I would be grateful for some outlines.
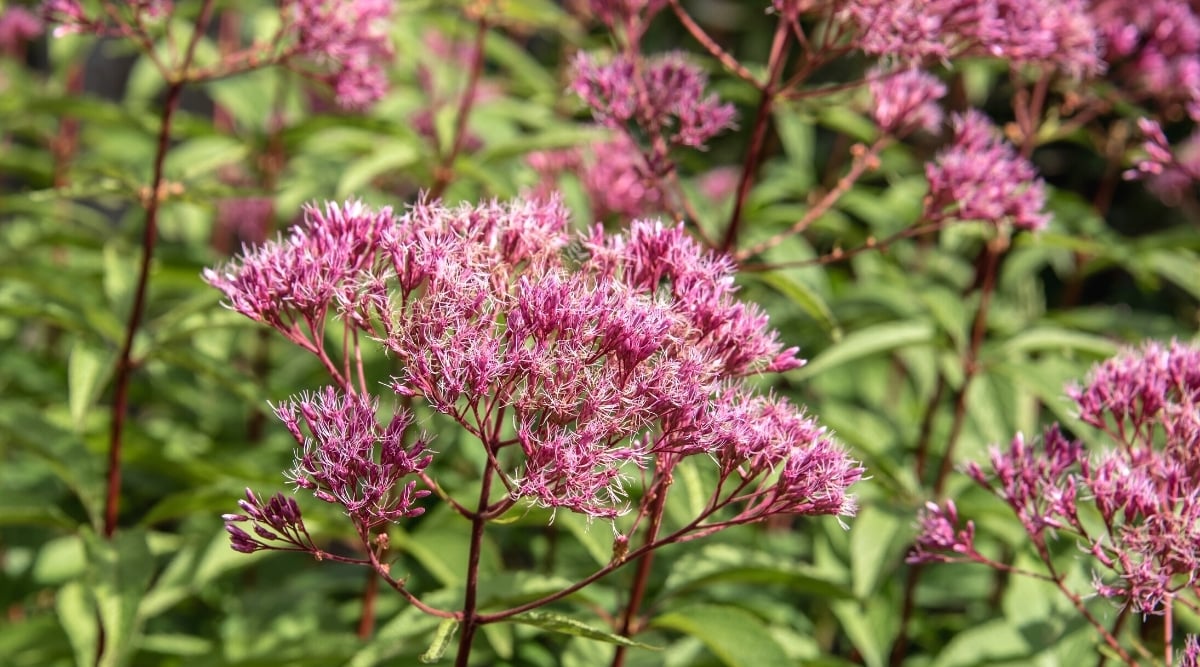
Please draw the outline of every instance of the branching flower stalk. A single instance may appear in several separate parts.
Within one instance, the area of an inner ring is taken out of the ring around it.
[[[149,0],[127,3],[102,2],[100,15],[90,15],[77,0],[48,0],[41,8],[46,21],[58,24],[55,35],[77,33],[102,35],[130,40],[150,59],[166,84],[150,184],[139,196],[146,212],[138,272],[121,347],[117,356],[109,439],[103,534],[110,539],[117,529],[121,482],[121,455],[130,381],[139,361],[133,358],[133,345],[145,312],[150,270],[158,237],[158,221],[162,205],[169,195],[164,168],[171,141],[172,125],[184,88],[190,84],[300,59],[316,64],[316,69],[308,68],[310,75],[327,81],[346,108],[360,108],[381,96],[384,89],[378,56],[390,55],[391,45],[378,30],[378,20],[390,14],[390,2],[350,0],[332,5],[321,0],[290,0],[282,4],[282,28],[269,43],[254,45],[248,53],[270,53],[280,44],[289,45],[265,57],[227,57],[214,69],[194,69],[197,49],[213,17],[214,1],[199,2],[192,28],[182,53],[172,53],[175,41],[168,27],[177,6],[168,0]],[[329,23],[335,11],[345,11],[340,20],[353,19],[353,26]],[[167,54],[161,53],[155,42],[166,29]]]
[[[1021,524],[1046,572],[1019,573],[1051,581],[1127,665],[1139,664],[1116,636],[1084,604],[1084,594],[1070,589],[1051,552],[1049,541],[1062,534],[1077,541],[1093,569],[1093,593],[1117,601],[1135,613],[1164,615],[1164,663],[1172,665],[1172,608],[1177,604],[1194,611],[1200,608],[1195,585],[1199,571],[1200,489],[1196,484],[1198,466],[1195,444],[1200,433],[1200,351],[1188,345],[1147,343],[1140,349],[1126,351],[1094,368],[1085,385],[1069,390],[1083,422],[1099,430],[1114,447],[1089,454],[1081,442],[1072,440],[1053,424],[1038,442],[1028,443],[1018,434],[1007,449],[992,448],[990,473],[974,462],[965,466],[967,475],[1007,504]],[[953,502],[930,503],[921,517],[921,531],[909,561],[917,563],[944,562],[977,562],[997,569],[1000,565],[976,549],[974,522],[962,523]],[[1182,664],[1195,664],[1194,639],[1188,639]]]
[[[437,487],[424,437],[407,444],[408,411],[399,411],[387,425],[375,421],[376,401],[362,388],[371,386],[325,351],[325,323],[340,322],[353,342],[342,358],[359,356],[358,344],[374,340],[399,361],[403,371],[388,383],[395,395],[423,402],[473,435],[486,454],[477,501],[445,498],[472,525],[465,598],[453,616],[460,624],[458,664],[466,664],[476,628],[559,599],[664,545],[777,515],[852,514],[855,506],[846,489],[863,474],[823,429],[784,399],[754,394],[745,378],[798,366],[794,348],[784,349],[758,309],[733,300],[730,259],[704,252],[680,228],[639,220],[623,235],[609,235],[598,227],[573,239],[566,231],[567,212],[558,202],[520,201],[451,208],[423,201],[401,216],[353,202],[308,209],[304,223],[283,238],[250,250],[227,268],[207,271],[204,278],[224,292],[231,308],[271,327],[318,358],[338,384],[280,405],[277,410],[300,448],[291,480],[320,499],[343,507],[373,559],[372,565],[395,589],[406,592],[403,582],[391,579],[378,551],[385,524],[422,514],[428,486]],[[481,611],[476,591],[485,530],[518,502],[612,521],[637,506],[633,528],[647,521],[644,542],[583,581],[527,605],[499,611]],[[702,513],[685,525],[667,532],[661,522],[673,468],[694,455],[716,462],[719,481]],[[297,537],[300,520],[270,523],[252,494],[226,522],[236,550],[315,548]],[[654,469],[651,484],[639,497],[628,492],[630,470]],[[636,631],[636,603],[621,616],[624,630]]]

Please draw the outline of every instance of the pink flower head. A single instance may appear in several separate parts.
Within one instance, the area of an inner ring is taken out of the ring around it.
[[[23,7],[18,6],[10,6],[0,14],[0,52],[13,53],[19,52],[25,44],[41,35],[44,30],[42,21],[34,14]]]
[[[53,33],[55,37],[61,37],[68,34],[98,32],[102,30],[102,23],[87,17],[83,8],[78,0],[46,0],[41,7],[41,15],[46,22],[58,24]]]
[[[937,101],[946,94],[946,88],[936,77],[920,69],[912,68],[896,73],[889,73],[879,69],[873,70],[869,75],[869,88],[874,101],[871,111],[873,118],[883,132],[899,136],[903,136],[919,129],[934,133],[942,123],[943,113]]]
[[[1200,639],[1194,634],[1188,634],[1185,639],[1184,652],[1180,663],[1180,667],[1200,667]]]
[[[1200,18],[1193,3],[1170,0],[1145,0],[1141,2],[1129,2],[1125,0],[1095,0],[1091,3],[1090,16],[1102,38],[1104,56],[1116,77],[1135,97],[1152,99],[1164,104],[1193,103],[1200,99]]]
[[[1044,212],[1045,200],[1044,184],[1031,163],[1017,154],[1011,144],[999,137],[996,129],[983,113],[973,110],[966,114],[954,116],[955,135],[953,144],[938,155],[936,160],[926,166],[926,174],[931,187],[926,209],[935,217],[951,217],[963,220],[977,220],[997,223],[1007,222],[1018,228],[1037,231],[1048,224],[1049,216]]]
[[[968,521],[964,527],[960,527],[960,521],[955,504],[950,499],[940,505],[929,501],[920,513],[918,534],[912,551],[906,560],[911,563],[945,562],[957,556],[968,556],[975,553],[974,539],[975,527],[973,522]]]
[[[246,249],[240,259],[221,269],[206,269],[203,274],[205,281],[223,291],[232,310],[279,329],[296,342],[304,341],[304,326],[317,327],[337,301],[350,280],[373,261],[379,236],[385,226],[393,223],[390,209],[373,212],[360,202],[348,202],[343,205],[329,204],[322,210],[312,206],[306,208],[302,222],[293,228],[288,237],[266,242],[253,249]]]
[[[1138,124],[1145,141],[1142,146],[1145,156],[1135,162],[1134,168],[1126,171],[1124,177],[1129,180],[1145,178],[1149,189],[1167,203],[1177,203],[1200,178],[1200,131],[1195,131],[1177,147],[1171,147],[1159,123],[1146,118],[1139,118]]]
[[[305,527],[298,504],[292,499],[280,494],[273,495],[266,503],[250,489],[246,489],[246,499],[237,503],[243,513],[222,515],[226,531],[231,535],[231,546],[236,551],[247,553],[269,549],[280,550],[311,551],[316,548]],[[254,534],[249,533],[238,524],[249,523]]]
[[[1200,349],[1173,342],[1166,346],[1151,341],[1138,350],[1129,350],[1096,366],[1083,386],[1070,388],[1069,395],[1076,403],[1082,420],[1093,426],[1110,431],[1128,446],[1134,445],[1137,439],[1159,429],[1165,440],[1164,445],[1178,455],[1188,455],[1198,441],[1192,439],[1200,428],[1200,413],[1196,410],[1200,402]]]
[[[394,52],[388,32],[388,23],[393,11],[393,0],[285,0],[282,8],[289,23],[289,34],[294,41],[297,54],[316,68],[315,75],[329,85],[339,106],[346,109],[361,110],[382,98],[387,88],[386,65],[390,63]]]
[[[1084,456],[1082,444],[1063,435],[1056,425],[1048,429],[1040,443],[1028,444],[1018,435],[1007,450],[992,449],[993,476],[986,475],[977,464],[968,464],[966,473],[1010,506],[1036,544],[1044,546],[1051,531],[1068,531],[1083,545],[1095,564],[1094,586],[1098,594],[1127,603],[1140,614],[1162,613],[1182,591],[1191,590],[1200,575],[1200,492],[1195,484],[1200,475],[1200,410],[1200,351],[1187,345],[1147,343],[1139,350],[1130,350],[1095,367],[1084,387],[1070,389],[1083,421],[1103,430],[1116,446],[1093,457]],[[947,528],[935,521],[926,521],[926,543],[933,545],[947,541]],[[1101,524],[1098,530],[1082,520],[1078,507],[1085,502],[1093,506]]]
[[[591,56],[582,53],[574,60],[574,77],[572,88],[590,107],[597,121],[610,127],[624,130],[631,123],[650,135],[663,137],[669,144],[703,148],[709,139],[734,125],[735,112],[731,104],[722,104],[716,95],[704,96],[708,78],[699,68],[686,61],[681,54],[673,53],[637,61],[625,55],[615,56],[608,64],[599,64]]]
[[[412,420],[410,414],[402,410],[394,413],[386,428],[377,421],[377,402],[372,398],[348,394],[328,387],[319,392],[304,395],[280,405],[274,410],[300,447],[294,468],[288,475],[298,487],[311,490],[318,499],[343,506],[361,525],[369,527],[422,514],[425,510],[414,502],[430,494],[429,490],[416,490],[416,480],[402,480],[424,470],[433,458],[425,452],[425,442],[419,439],[409,447],[403,443],[405,432]]]
[[[868,54],[919,63],[931,59],[948,59],[963,56],[982,56],[1004,58],[1018,64],[1035,63],[1053,66],[1073,76],[1091,76],[1103,71],[1095,29],[1088,19],[1084,0],[1061,0],[1054,2],[1031,0],[852,0],[841,9],[841,17],[859,27],[857,46]]]

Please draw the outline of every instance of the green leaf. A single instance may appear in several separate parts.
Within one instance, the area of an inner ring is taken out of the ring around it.
[[[848,334],[845,338],[826,349],[804,367],[789,373],[798,379],[807,379],[841,365],[867,357],[902,347],[926,344],[932,342],[934,335],[934,328],[930,323],[923,321],[900,321],[876,325]]]
[[[600,629],[568,616],[556,613],[539,610],[534,610],[510,617],[505,621],[528,625],[552,632],[568,635],[582,637],[603,642],[651,650],[659,650],[661,648],[639,642],[623,636]]]
[[[651,626],[658,628],[675,630],[700,640],[726,667],[759,667],[767,665],[789,665],[788,657],[760,619],[744,609],[732,606],[700,604],[669,612],[652,619]]]
[[[885,573],[893,564],[893,554],[904,547],[897,538],[902,533],[905,526],[912,522],[912,516],[902,517],[896,513],[870,506],[864,508],[855,518],[850,534],[851,546],[851,566],[853,589],[856,597],[864,599],[873,594]]]
[[[438,626],[433,639],[428,649],[418,658],[421,662],[427,664],[440,662],[453,639],[459,624],[455,618],[445,618]]]
[[[1005,352],[1060,351],[1066,350],[1084,352],[1099,358],[1112,356],[1120,349],[1119,345],[1105,337],[1053,326],[1043,325],[1021,332],[1004,342],[1002,348]]]
[[[137,272],[137,264],[129,255],[125,246],[119,241],[115,240],[105,244],[103,251],[104,272],[103,277],[103,289],[109,303],[113,305],[115,310],[122,311],[129,307],[129,298],[136,280]]]
[[[840,601],[831,604],[831,608],[849,639],[861,655],[867,667],[884,667],[884,649],[880,640],[867,620],[867,614],[859,603],[852,601]]]
[[[817,322],[834,342],[841,341],[843,334],[841,328],[826,300],[810,286],[799,280],[778,272],[760,275],[759,279],[789,299]]]
[[[954,636],[937,656],[931,667],[975,667],[1003,661],[1013,661],[1031,654],[1031,649],[1022,634],[1013,626],[1000,618],[970,628]]]
[[[1194,298],[1200,299],[1200,261],[1193,252],[1182,250],[1164,250],[1149,251],[1141,259],[1158,275],[1185,290]]]
[[[607,525],[599,526],[586,516],[567,511],[560,511],[555,514],[554,524],[566,528],[587,551],[597,565],[603,566],[608,565],[612,558],[613,553],[612,546],[613,541],[611,529]]]
[[[88,534],[85,539],[91,567],[89,575],[105,637],[104,650],[96,667],[114,667],[127,664],[132,656],[136,637],[140,632],[138,606],[154,574],[154,562],[143,530],[129,529],[119,532],[107,542],[94,534]]]
[[[798,562],[794,559],[746,549],[727,544],[710,544],[685,554],[663,584],[663,595],[672,595],[708,587],[713,584],[725,582],[739,582],[788,588],[829,599],[846,599],[852,597],[849,587],[842,582],[833,580],[809,564]]]
[[[379,146],[371,155],[357,160],[344,170],[338,183],[336,191],[339,198],[345,198],[359,193],[377,177],[383,174],[404,169],[416,162],[421,153],[409,142],[396,140],[387,142]]]
[[[95,655],[99,634],[99,630],[94,602],[90,597],[84,585],[77,580],[64,586],[57,591],[55,598],[55,605],[58,618],[69,641],[76,658],[76,664],[80,667],[95,667]]]
[[[77,430],[82,430],[87,414],[100,395],[111,374],[112,356],[111,352],[100,350],[84,340],[77,340],[71,349],[68,360],[68,403],[70,415]]]

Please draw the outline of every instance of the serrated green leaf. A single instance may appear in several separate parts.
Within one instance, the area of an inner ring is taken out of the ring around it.
[[[533,626],[552,632],[591,639],[603,642],[651,650],[661,650],[657,647],[639,642],[623,636],[597,628],[574,618],[561,614],[540,610],[534,610],[510,617],[504,621]]]
[[[453,618],[442,619],[436,630],[432,641],[427,651],[418,657],[421,662],[427,664],[440,662],[451,644],[459,624],[457,620]]]
[[[766,665],[789,665],[788,656],[775,640],[761,620],[746,610],[734,606],[700,604],[669,612],[656,617],[651,622],[652,627],[675,630],[700,640],[718,658],[728,667],[760,667]]]

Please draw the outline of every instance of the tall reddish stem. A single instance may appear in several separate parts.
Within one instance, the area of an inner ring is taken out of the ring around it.
[[[151,266],[157,239],[158,217],[164,193],[164,168],[166,156],[170,148],[171,125],[187,80],[185,74],[193,59],[196,47],[211,16],[214,0],[205,0],[198,15],[191,40],[175,77],[168,82],[162,113],[150,187],[145,201],[146,215],[142,241],[142,253],[133,300],[126,326],[124,339],[117,358],[109,442],[106,499],[105,503],[103,533],[106,538],[111,538],[116,530],[119,508],[121,480],[121,453],[125,419],[128,411],[128,394],[131,377],[136,365],[132,357],[132,347],[144,315]]]

